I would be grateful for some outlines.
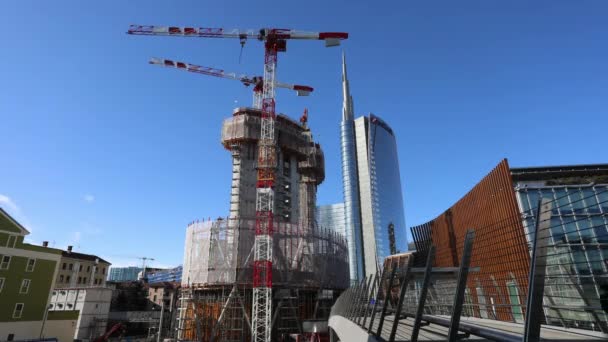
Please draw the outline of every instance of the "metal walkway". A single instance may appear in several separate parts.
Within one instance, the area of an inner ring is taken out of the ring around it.
[[[551,216],[555,208],[550,200],[542,199],[536,210],[534,233],[527,237],[529,244],[528,254],[502,247],[498,244],[491,245],[507,227],[493,224],[477,230],[469,229],[459,242],[458,257],[450,267],[433,267],[436,253],[441,261],[448,248],[437,249],[431,244],[422,261],[419,254],[405,253],[389,257],[381,273],[369,275],[342,293],[332,308],[329,324],[333,339],[338,338],[345,341],[448,341],[469,340],[514,341],[608,341],[608,276],[604,274],[586,274],[575,271],[581,247],[564,247],[549,234],[555,226]],[[489,255],[483,256],[479,251],[490,246],[494,247]],[[568,267],[569,261],[575,265]]]

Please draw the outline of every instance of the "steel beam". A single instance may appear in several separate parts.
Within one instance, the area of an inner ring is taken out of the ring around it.
[[[468,229],[464,241],[463,252],[458,277],[457,288],[454,297],[450,325],[448,335],[448,341],[455,341],[459,338],[458,335],[460,320],[463,304],[470,262],[472,251],[473,242],[475,235],[474,230]]]
[[[420,329],[421,325],[422,317],[424,311],[424,307],[426,300],[428,289],[430,285],[430,281],[432,269],[432,265],[434,261],[435,253],[435,246],[431,244],[427,257],[426,268],[422,285],[420,292],[420,296],[416,313],[411,336],[411,342],[417,342]]]
[[[529,276],[528,281],[528,294],[526,304],[526,314],[524,334],[524,342],[535,341],[539,341],[543,314],[543,303],[547,257],[547,243],[550,236],[551,219],[552,211],[552,201],[547,198],[542,198],[539,202],[537,206],[535,232],[533,242]]]

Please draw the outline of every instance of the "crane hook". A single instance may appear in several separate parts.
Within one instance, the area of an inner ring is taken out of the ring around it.
[[[247,37],[246,34],[240,34],[239,37],[241,47],[239,55],[239,65],[241,62],[243,50],[246,42]]]

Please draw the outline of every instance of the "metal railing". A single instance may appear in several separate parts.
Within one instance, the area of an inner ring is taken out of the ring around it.
[[[413,254],[406,265],[397,266],[389,260],[380,274],[369,275],[343,293],[332,308],[331,314],[345,317],[381,340],[394,341],[400,320],[408,319],[408,340],[417,341],[422,327],[429,324],[439,325],[447,329],[446,340],[453,341],[470,334],[496,340],[515,341],[535,341],[540,339],[542,329],[551,326],[566,328],[563,333],[585,333],[606,338],[608,333],[608,214],[606,202],[597,200],[603,192],[608,192],[608,187],[593,194],[593,201],[583,196],[565,202],[559,197],[540,199],[537,206],[520,215],[471,229],[454,238],[454,248],[436,248],[431,241],[423,253]],[[522,239],[521,248],[501,248],[507,239]],[[437,266],[443,260],[454,260],[457,255],[458,264]],[[496,321],[510,325],[510,331],[498,329]]]

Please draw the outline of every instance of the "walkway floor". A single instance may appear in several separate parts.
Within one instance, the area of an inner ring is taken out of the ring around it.
[[[608,335],[579,329],[567,329],[550,326],[542,326],[541,333],[541,338],[545,341],[608,341]],[[484,328],[509,335],[520,340],[524,329],[523,324],[475,318],[463,318],[461,320],[461,326],[465,326],[473,328]],[[446,341],[448,334],[448,328],[442,325],[430,323],[429,325],[421,327],[418,340],[421,341]],[[399,319],[395,341],[409,341],[410,339],[414,320],[410,318]],[[381,335],[383,339],[388,340],[393,324],[393,317],[392,315],[385,318]],[[476,336],[471,335],[461,340],[465,341],[491,341],[491,340]],[[379,323],[379,318],[376,317],[372,331],[376,331]],[[449,316],[434,316],[432,317],[445,319],[449,322]],[[366,328],[370,325],[368,320]]]

